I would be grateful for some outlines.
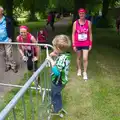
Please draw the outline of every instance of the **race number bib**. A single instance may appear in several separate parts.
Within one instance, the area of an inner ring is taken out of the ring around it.
[[[27,50],[31,50],[31,46],[22,46],[22,49]]]
[[[87,34],[83,33],[79,34],[78,35],[78,41],[86,41],[87,39]]]
[[[27,46],[27,50],[31,50],[31,46]]]

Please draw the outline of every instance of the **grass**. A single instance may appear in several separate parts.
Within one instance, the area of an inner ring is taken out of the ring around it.
[[[35,38],[37,33],[40,29],[44,29],[44,28],[46,25],[46,19],[41,19],[41,20],[36,22],[32,22],[20,23],[19,26],[21,25],[25,25],[29,28],[29,32],[33,34]],[[15,30],[15,37],[14,37],[16,40],[16,36],[19,35],[19,27],[16,27]],[[55,19],[55,22],[57,22],[61,19]]]
[[[44,118],[48,119],[46,117],[48,116],[47,112],[47,108],[50,106],[48,106],[50,103],[49,95],[48,93],[50,92],[46,92],[46,95],[45,100],[46,101],[42,102],[42,98],[41,93],[38,89],[38,91],[30,89],[28,89],[25,93],[23,97],[20,99],[19,100],[14,108],[16,115],[17,120],[23,120],[24,116],[24,108],[22,99],[24,96],[24,100],[26,112],[26,119],[28,120],[32,119],[32,116],[36,120],[39,118],[43,118],[43,116],[44,114]],[[50,78],[48,74],[46,73],[50,72],[48,68],[44,68],[44,70],[38,75],[40,76],[40,80],[39,85],[43,88],[45,88],[46,85],[46,88],[50,88]],[[17,93],[19,90],[19,88],[15,88],[10,91],[10,92],[6,94],[4,98],[1,102],[2,104],[0,106],[0,110],[2,110],[9,102]],[[13,111],[10,111],[10,112],[6,118],[6,120],[12,120],[14,119],[13,115]],[[24,85],[24,83],[25,83],[27,79],[28,81],[27,72],[22,80],[21,79],[20,85]],[[28,74],[29,78],[31,75],[30,71]],[[33,116],[32,112],[33,110],[34,115],[35,116]],[[43,80],[47,79],[47,81],[45,81]]]
[[[90,53],[89,59],[89,63],[88,72],[89,79],[86,83],[81,77],[76,77],[76,72],[75,55],[73,51],[72,54],[72,60],[70,70],[69,78],[69,82],[66,87],[63,91],[63,102],[64,108],[68,111],[68,115],[65,116],[62,120],[119,120],[120,118],[120,73],[119,75],[120,67],[120,49],[119,45],[120,43],[120,36],[118,36],[114,30],[108,29],[96,29],[96,31],[94,31],[94,38],[93,49]],[[58,117],[53,117],[53,120],[60,120],[62,119]]]
[[[45,101],[41,106],[42,101],[40,92],[35,90],[31,90],[29,89],[25,92],[24,96],[26,111],[27,111],[26,113],[27,119],[31,119],[32,117],[31,110],[32,112],[32,108],[34,105],[34,115],[35,113],[34,119],[36,119],[44,116],[41,115],[46,113],[43,113],[47,111],[45,111],[49,101],[49,100],[47,96]],[[39,73],[40,81],[39,83],[42,88],[45,88],[45,85],[47,89],[48,88],[50,87],[49,82],[50,82],[49,78],[50,80],[49,74],[46,73],[50,72],[48,68],[44,68],[40,74]],[[0,100],[0,111],[4,108],[17,93],[20,89],[21,88],[15,88],[13,89],[5,95],[3,99]],[[16,106],[15,105],[15,109],[16,115],[18,120],[22,120],[24,116],[23,108],[22,97],[18,102]],[[19,85],[24,85],[26,82],[30,77],[32,73],[30,71],[26,71],[24,75],[24,77],[21,81],[20,79]],[[45,58],[45,53],[46,51],[44,49],[41,51],[42,53],[40,57],[41,58],[38,64],[38,66],[44,62]],[[11,111],[6,119],[7,120],[11,120],[13,119],[13,115]],[[31,108],[30,94],[32,95],[32,99],[33,105]],[[42,111],[41,113],[38,113],[38,110],[37,109],[41,110],[39,112]],[[46,82],[43,80],[47,79],[47,81]],[[33,86],[32,84],[31,86]],[[48,94],[46,95],[48,96]],[[39,114],[39,116],[37,115]]]
[[[65,117],[61,119],[61,118],[55,116],[51,119],[54,120],[120,120],[120,71],[120,61],[120,49],[120,38],[113,29],[96,29],[92,32],[94,32],[94,36],[93,48],[91,52],[90,50],[89,62],[88,73],[89,79],[86,83],[81,77],[76,77],[76,65],[75,60],[76,56],[72,50],[72,59],[70,69],[69,78],[69,82],[63,91],[63,105],[65,109],[69,113]],[[5,98],[6,103],[17,93],[12,91]],[[21,114],[20,110],[21,106],[20,105],[22,104],[19,104],[17,109],[18,111],[18,116],[20,116],[17,120],[21,120],[23,116],[19,114]],[[30,104],[26,105],[28,106],[27,110],[30,110],[29,106]],[[30,112],[28,112],[29,118],[31,117]],[[26,101],[28,100],[28,96],[26,96]]]
[[[46,24],[46,20],[41,20],[37,22],[30,22],[19,24],[20,27],[20,25],[24,25],[28,26],[29,30],[29,32],[35,34],[36,35],[37,31],[38,31],[43,28],[44,28]],[[18,34],[19,36],[19,27],[16,27],[15,30],[15,39]],[[35,37],[36,37],[37,36],[35,36]]]
[[[34,22],[30,22],[24,23],[24,25],[29,26],[30,29],[38,29],[43,26],[45,25],[46,21],[44,20],[40,20],[42,21]]]

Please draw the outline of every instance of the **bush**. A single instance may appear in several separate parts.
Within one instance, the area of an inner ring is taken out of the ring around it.
[[[101,17],[97,22],[96,27],[99,28],[111,28],[115,27],[115,19],[113,17],[109,17],[105,18]]]
[[[116,22],[115,18],[111,17],[107,17],[109,18],[109,25],[111,28],[115,28],[116,26]]]
[[[101,17],[97,22],[96,27],[99,28],[108,28],[109,26],[109,22],[107,18],[103,18]]]

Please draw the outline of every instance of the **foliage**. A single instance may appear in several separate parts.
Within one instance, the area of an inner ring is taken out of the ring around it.
[[[15,18],[19,17],[19,16],[27,18],[29,17],[29,19],[34,21],[35,20],[42,18],[46,18],[49,11],[54,10],[58,12],[64,13],[65,12],[69,12],[67,11],[74,13],[74,19],[76,19],[78,15],[77,16],[77,11],[80,7],[84,7],[88,9],[86,10],[93,15],[94,15],[100,11],[102,10],[102,13],[103,17],[107,17],[109,7],[110,8],[115,7],[115,6],[120,4],[119,0],[83,0],[85,1],[81,0],[40,0],[9,0],[9,1],[9,3],[7,3],[7,0],[0,0],[0,4],[6,9],[7,14],[9,14],[9,16],[13,16],[14,15]],[[13,2],[9,7],[8,4],[11,3],[10,1],[14,1]],[[102,23],[103,20],[102,19],[100,23]],[[13,15],[12,13],[12,8],[13,9]],[[105,24],[107,22],[106,20]],[[23,12],[26,11],[28,12]],[[13,7],[10,7],[11,6]]]
[[[74,9],[74,0],[58,0],[57,7],[59,9],[63,8],[69,11],[73,11]]]
[[[86,7],[89,13],[92,13],[90,14],[95,15],[96,13],[100,13],[99,12],[102,8],[102,1],[100,0],[90,0],[89,2],[88,0]]]
[[[111,0],[110,5],[110,7],[114,7],[120,3],[120,1],[118,0]]]
[[[76,58],[76,54],[71,50],[72,57],[69,76],[69,81],[64,90],[63,91],[63,106],[66,111],[67,109],[68,115],[65,115],[62,119],[65,120],[115,120],[119,120],[120,118],[119,114],[120,112],[120,82],[120,73],[119,75],[120,67],[119,69],[120,63],[120,54],[119,47],[117,50],[116,48],[119,43],[120,45],[120,39],[119,41],[120,36],[115,33],[117,32],[113,30],[115,29],[96,29],[96,30],[93,35],[94,39],[93,44],[93,48],[91,52],[90,50],[89,63],[89,67],[88,71],[89,79],[86,83],[82,78],[83,77],[77,77],[76,74],[76,64],[75,60]],[[22,104],[18,104],[16,108],[18,114],[17,115],[17,119],[20,120],[24,117],[20,115],[24,112],[21,111],[20,113],[20,109],[23,107]],[[11,99],[15,94],[16,92],[12,91],[14,92],[9,93],[9,96],[6,96],[7,99]],[[27,114],[30,109],[31,111],[29,102],[29,101],[24,101],[26,102]],[[53,120],[62,120],[57,116],[53,116]],[[29,99],[26,95],[25,98],[27,100]],[[29,114],[30,118],[31,116],[31,112]],[[71,37],[71,32],[69,34]],[[40,98],[39,101],[41,100]],[[34,102],[36,101],[35,99]]]
[[[101,17],[98,21],[96,26],[99,28],[108,28],[109,26],[109,22],[107,18],[105,18]]]
[[[22,8],[24,7],[18,7],[13,9],[15,10],[13,11],[14,15],[18,18],[28,18],[29,12],[30,11],[26,11]],[[21,13],[22,13],[22,14],[21,15]]]
[[[31,7],[35,9],[35,11],[44,11],[46,7],[47,6],[49,1],[47,0],[40,0],[42,1],[38,0],[24,0],[23,3],[23,5],[24,9],[29,10],[31,9]],[[28,5],[28,3],[29,3],[29,4]]]

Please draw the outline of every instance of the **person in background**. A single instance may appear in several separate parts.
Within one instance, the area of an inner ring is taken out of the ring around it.
[[[47,40],[48,34],[46,29],[41,29],[38,33],[38,37],[37,35],[38,40],[37,38],[38,43],[45,43],[43,44],[47,43]]]
[[[55,12],[53,10],[52,14],[51,21],[50,25],[51,23],[52,31],[56,30],[55,29],[54,23],[55,21]]]
[[[51,21],[51,16],[52,18],[51,13],[52,12],[49,12],[47,17],[47,21],[46,25],[49,25]]]
[[[4,11],[3,7],[0,7],[0,42],[5,42],[11,43],[12,41],[12,36],[13,32],[12,34],[12,29],[13,25],[11,19],[10,19],[5,16],[4,15]],[[14,70],[12,71],[16,73],[18,72],[16,63],[13,59],[12,45],[10,44],[2,44],[0,43],[0,47],[1,51],[3,54],[3,55],[5,62],[5,72],[9,71],[10,69]]]
[[[46,26],[47,24],[47,26],[50,25],[52,29],[53,32],[55,29],[54,25],[55,19],[55,13],[54,12],[50,12],[48,15],[47,22]]]
[[[117,32],[119,35],[120,29],[120,16],[119,16],[116,21],[116,24]]]
[[[81,72],[82,72],[81,67],[81,57],[83,54],[83,68],[84,66],[83,75],[83,79],[86,81],[88,78],[87,72],[88,62],[88,56],[89,52],[92,48],[92,26],[90,21],[85,19],[86,14],[86,10],[82,8],[81,7],[78,11],[79,16],[80,18],[73,23],[72,37],[72,41],[73,49],[76,53],[77,55],[77,76],[81,76],[82,75]]]

